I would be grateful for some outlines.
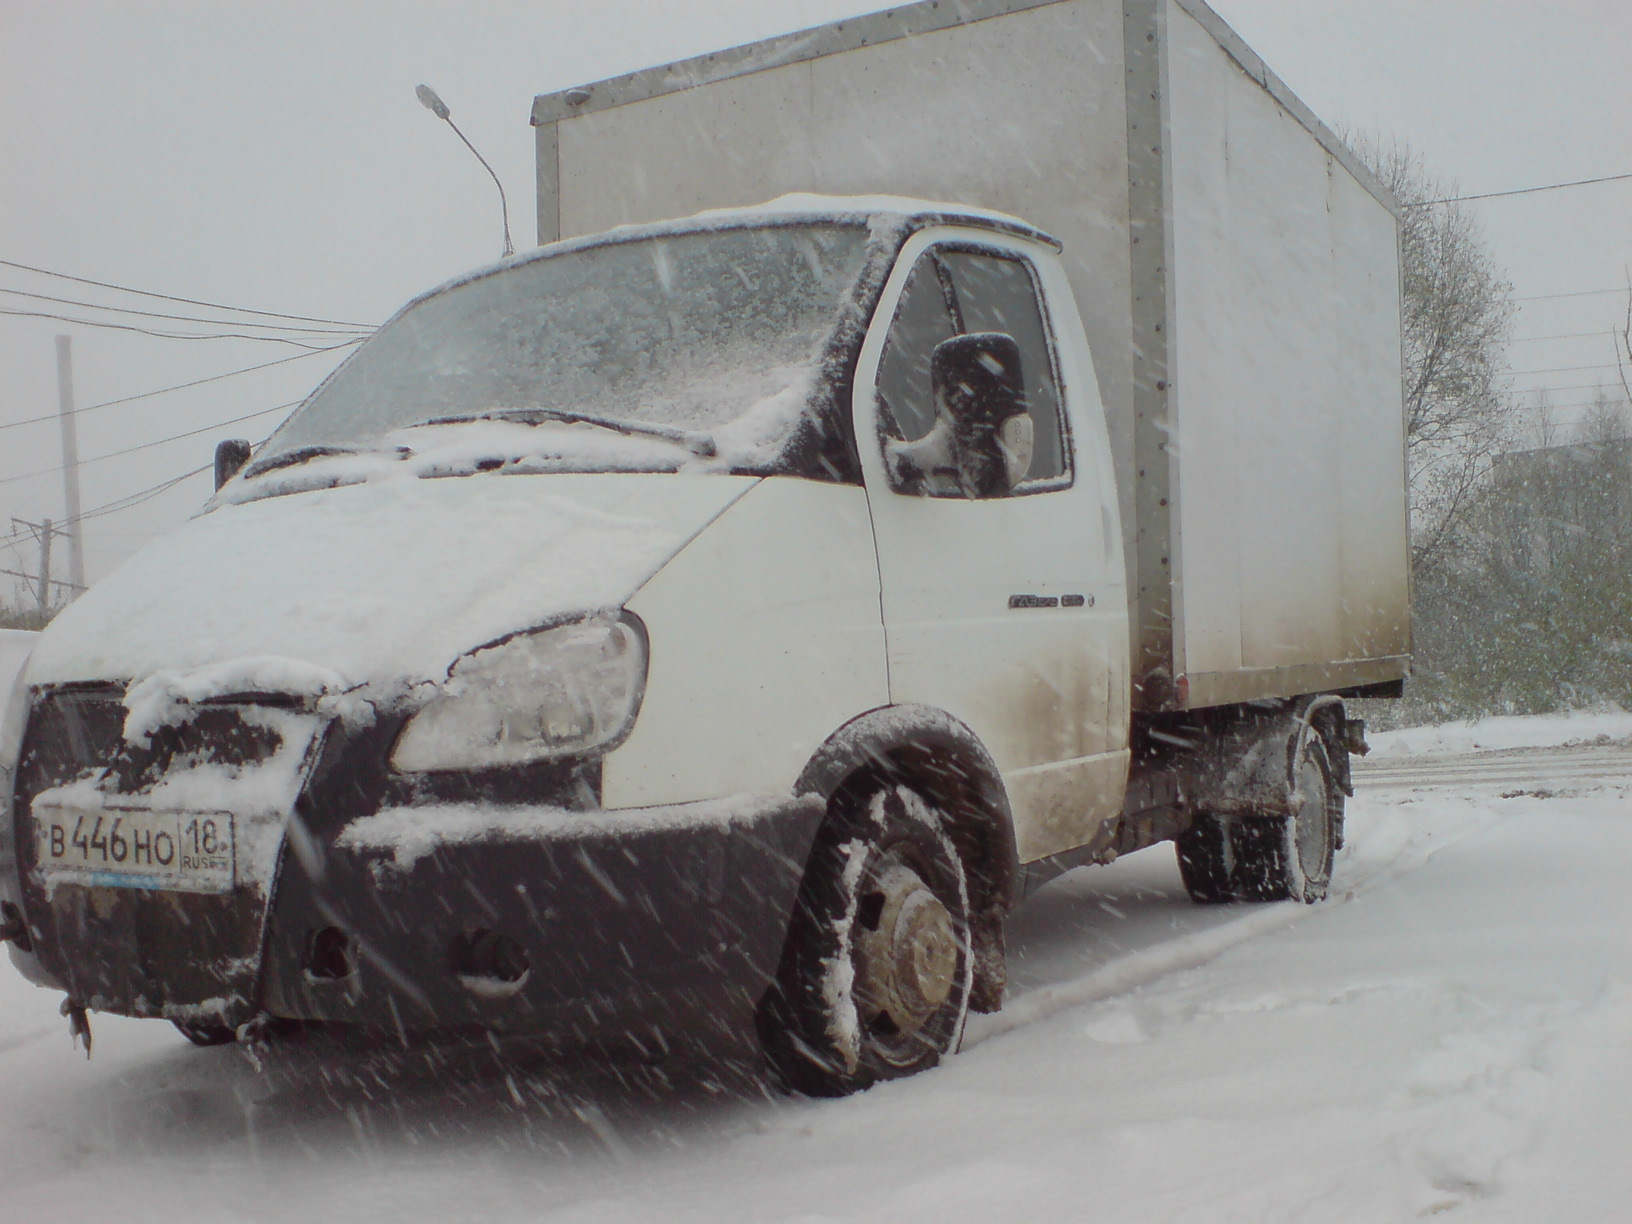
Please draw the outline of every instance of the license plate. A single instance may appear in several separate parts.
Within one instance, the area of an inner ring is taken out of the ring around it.
[[[42,872],[65,882],[199,893],[225,893],[233,889],[235,856],[233,818],[229,813],[158,811],[134,808],[81,809],[36,805],[33,812],[36,835],[36,863]]]

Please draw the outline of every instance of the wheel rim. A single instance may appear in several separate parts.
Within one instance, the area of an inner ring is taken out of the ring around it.
[[[1324,772],[1316,761],[1306,756],[1302,761],[1297,775],[1299,802],[1295,819],[1294,838],[1299,867],[1305,879],[1323,880],[1329,864],[1331,831],[1327,802],[1327,784]]]
[[[856,1003],[862,1026],[875,1050],[891,1062],[906,1063],[920,1058],[925,1044],[920,1034],[950,998],[956,982],[959,956],[955,922],[950,911],[913,867],[894,854],[887,854],[880,863],[871,885],[859,898],[853,952]]]

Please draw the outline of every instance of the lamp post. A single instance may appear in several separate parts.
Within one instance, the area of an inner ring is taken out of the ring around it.
[[[509,227],[507,199],[501,182],[492,168],[452,120],[450,110],[433,89],[421,83],[416,88],[416,95],[424,106],[440,119],[446,122],[492,177],[500,195],[504,234],[503,256],[508,257],[514,253]]]

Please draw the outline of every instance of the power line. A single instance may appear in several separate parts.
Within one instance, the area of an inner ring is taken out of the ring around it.
[[[87,406],[76,410],[76,416],[95,410],[127,403],[201,385],[303,359],[325,352],[331,352],[357,344],[361,340],[349,340],[327,348],[293,355],[172,386]],[[0,430],[46,422],[57,422],[60,414],[53,414],[0,424]]]
[[[1618,295],[1628,293],[1628,288],[1622,288],[1562,293],[1530,295],[1508,299],[1515,302],[1547,300],[1593,296],[1600,296],[1614,294]]]
[[[1601,363],[1599,364],[1517,371],[1509,372],[1514,376],[1519,376],[1600,369],[1619,369],[1618,363]]]
[[[105,514],[116,514],[123,509],[129,509],[157,496],[164,491],[212,469],[215,463],[204,464],[169,480],[163,480],[142,490],[138,490],[89,509],[75,519],[64,519],[54,526],[70,527],[87,519],[98,519]]]
[[[0,287],[0,294],[6,294],[65,305],[143,317],[215,325],[248,326],[267,330],[309,334],[326,335],[347,334],[350,330],[338,331],[334,328],[301,327],[269,323],[264,324],[245,321],[215,319],[198,316],[189,316],[124,308],[74,299],[69,299],[14,289]]]
[[[1527,337],[1515,339],[1510,343],[1519,343],[1595,337],[1616,334],[1610,329],[1602,329],[1596,331],[1548,336]]]
[[[1619,400],[1607,399],[1603,401],[1585,401],[1576,403],[1557,405],[1549,405],[1549,410],[1578,410],[1597,407],[1601,404],[1612,408],[1618,406],[1624,409],[1626,401],[1623,399]]]
[[[1612,390],[1616,393],[1612,396],[1606,395],[1604,402],[1597,399],[1590,401],[1573,401],[1565,403],[1557,403],[1549,402],[1544,406],[1550,410],[1556,410],[1591,407],[1600,402],[1619,403],[1625,403],[1625,397],[1619,388],[1607,388],[1597,388],[1606,392]]]
[[[337,324],[344,327],[354,327],[372,330],[374,325],[243,308],[142,290],[62,273],[0,259],[0,265],[34,273],[107,289],[179,303],[263,317],[287,319],[302,322]]]
[[[116,451],[81,460],[80,467],[104,460],[127,455],[179,440],[210,432],[275,412],[297,406],[301,401],[297,400],[203,427]],[[30,478],[52,474],[63,470],[62,465],[54,468],[17,475],[0,479],[0,484],[6,484]]]
[[[76,519],[63,521],[65,526],[131,508],[156,496],[192,477],[207,472],[213,465],[213,461],[156,485],[118,499],[84,512]]]
[[[81,466],[106,459],[127,455],[168,443],[211,432],[263,416],[297,407],[303,401],[295,400],[224,421],[187,431],[164,438],[86,459],[81,461]]]
[[[1605,388],[1607,384],[1601,382],[1592,384],[1577,384],[1560,387],[1531,387],[1515,389],[1516,393],[1526,395],[1561,392],[1584,390],[1596,390]]]
[[[214,340],[212,339],[239,339],[286,344],[316,350],[317,346],[282,337],[253,335],[242,333],[188,333],[160,331],[132,325],[81,319],[54,313],[0,308],[0,315],[50,319],[77,325],[133,332],[159,338]]]
[[[1483,193],[1423,201],[1405,205],[1405,207],[1422,207],[1434,205],[1520,195],[1632,179],[1632,173],[1623,173],[1614,175],[1500,191]]]

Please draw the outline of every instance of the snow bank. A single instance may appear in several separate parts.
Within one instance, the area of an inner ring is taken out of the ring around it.
[[[1372,758],[1415,755],[1427,753],[1466,753],[1475,751],[1574,745],[1625,739],[1632,735],[1632,713],[1614,708],[1596,711],[1573,711],[1560,714],[1496,717],[1368,734]]]

